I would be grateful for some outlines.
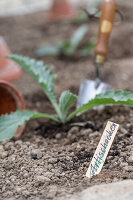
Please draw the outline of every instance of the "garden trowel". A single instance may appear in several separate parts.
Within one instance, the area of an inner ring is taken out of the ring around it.
[[[104,0],[104,1],[101,7],[101,13],[99,30],[97,44],[96,44],[94,52],[95,52],[95,61],[94,61],[96,72],[96,80],[84,80],[81,84],[79,92],[77,108],[88,102],[92,99],[98,94],[103,93],[111,88],[110,87],[110,86],[100,80],[99,72],[99,68],[104,64],[104,61],[108,51],[108,46],[111,30],[112,32],[112,26],[114,21],[116,10],[116,4],[115,0]]]

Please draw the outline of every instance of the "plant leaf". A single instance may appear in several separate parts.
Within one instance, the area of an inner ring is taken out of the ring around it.
[[[79,51],[79,55],[81,56],[85,56],[89,55],[92,50],[93,50],[95,46],[95,42],[91,42],[87,44],[80,50]]]
[[[6,114],[1,116],[0,119],[0,141],[4,141],[3,140],[12,138],[16,132],[19,126],[23,125],[25,121],[27,121],[34,118],[39,118],[41,117],[48,118],[57,122],[59,122],[57,118],[54,116],[46,114],[41,113],[37,113],[27,110],[17,110],[17,111],[10,114]]]
[[[71,45],[70,41],[69,41],[65,40],[67,41],[62,42],[62,46],[60,48],[60,53],[64,55],[68,56],[73,54],[73,50],[74,50],[72,45]]]
[[[54,81],[55,75],[53,75],[50,69],[48,69],[46,65],[41,61],[37,61],[28,57],[26,57],[19,55],[13,54],[15,55],[8,55],[7,58],[9,58],[16,62],[17,64],[21,66],[23,70],[27,72],[28,74],[32,76],[32,77],[41,87],[42,88],[49,99],[54,107],[59,117],[61,117],[61,115],[59,107],[57,103],[55,95],[53,90],[54,88]]]
[[[66,117],[69,110],[73,104],[77,99],[77,96],[68,91],[64,91],[61,95],[59,101],[59,105],[62,115],[62,121],[65,122]]]
[[[72,23],[77,24],[82,24],[88,22],[88,14],[87,16],[86,12],[82,11],[82,13],[81,11],[77,17],[76,15],[76,17],[72,22]]]
[[[54,76],[49,68],[48,70],[46,65],[41,61],[37,61],[28,57],[26,57],[19,55],[13,54],[15,55],[9,55],[6,57],[11,59],[21,66],[24,71],[25,71],[32,76],[33,79],[43,88],[46,93],[46,94],[53,93],[54,83],[53,84]]]
[[[41,47],[35,51],[35,54],[40,57],[43,56],[53,55],[54,56],[58,55],[60,51],[58,46],[54,45],[47,45],[43,47]]]
[[[116,105],[114,104],[124,105],[133,106],[133,93],[129,92],[130,91],[117,90],[115,91],[108,91],[104,93],[98,95],[92,100],[82,106],[68,116],[67,121],[70,121],[73,117],[77,115],[78,116],[82,114],[92,108],[96,106],[103,105]]]
[[[73,46],[73,52],[75,50],[84,37],[88,30],[88,26],[84,25],[82,25],[82,27],[81,25],[73,35],[70,41],[72,48]]]

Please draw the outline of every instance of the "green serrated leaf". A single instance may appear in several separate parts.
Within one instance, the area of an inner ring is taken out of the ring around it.
[[[41,117],[48,118],[57,122],[59,122],[59,120],[54,116],[46,114],[41,113],[37,113],[27,110],[17,110],[17,111],[10,114],[6,114],[1,116],[0,119],[0,141],[4,141],[3,140],[12,138],[16,132],[19,126],[23,125],[25,121],[27,121],[34,118],[39,118]]]
[[[19,55],[13,54],[15,55],[8,55],[7,58],[9,58],[16,62],[17,64],[21,66],[23,70],[27,72],[28,74],[32,76],[32,77],[41,87],[42,88],[49,99],[54,107],[60,119],[61,115],[60,110],[58,105],[56,99],[53,89],[54,89],[54,81],[55,75],[53,75],[50,69],[48,69],[46,65],[41,61],[37,61],[28,57],[26,57]]]
[[[48,70],[46,65],[41,61],[37,61],[28,57],[23,56],[14,54],[15,55],[9,55],[6,57],[11,59],[21,66],[23,70],[30,74],[35,81],[43,88],[46,94],[50,92],[51,93],[53,93],[54,83],[53,84],[54,76],[49,68]]]
[[[77,99],[77,96],[68,91],[64,91],[61,95],[59,101],[59,105],[62,115],[62,122],[65,122],[66,117],[69,110],[74,103]]]
[[[75,50],[81,41],[84,37],[88,30],[88,26],[86,25],[82,25],[82,27],[81,25],[73,35],[70,41],[71,45],[73,48],[73,50]]]
[[[116,105],[116,104],[120,105],[124,105],[133,106],[133,93],[126,91],[120,90],[116,90],[118,91],[108,91],[102,94],[97,95],[94,99],[90,101],[86,104],[82,106],[68,116],[67,121],[70,121],[73,117],[77,115],[78,116],[82,114],[92,108],[96,106],[103,105]]]
[[[45,46],[40,48],[35,51],[35,54],[40,57],[41,56],[46,56],[51,55],[55,56],[59,54],[60,51],[58,46],[54,45],[47,45]]]

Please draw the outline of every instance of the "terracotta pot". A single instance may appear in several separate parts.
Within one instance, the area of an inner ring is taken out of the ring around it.
[[[2,80],[9,81],[14,80],[20,77],[22,73],[22,71],[20,67],[11,60],[10,59],[6,59],[5,56],[11,54],[11,53],[6,43],[2,37],[0,37],[0,80]]]
[[[55,21],[60,20],[66,18],[70,18],[74,16],[75,15],[75,11],[68,1],[66,0],[53,0],[53,2],[50,12],[48,19],[51,21]]]
[[[7,82],[3,81],[0,80],[0,117],[2,114],[6,114],[6,113],[10,114],[12,112],[16,111],[18,109],[24,110],[25,108],[25,104],[23,99],[16,88],[11,84]],[[21,133],[22,134],[24,127],[25,126],[21,126],[17,131],[14,137],[16,138],[20,137]]]

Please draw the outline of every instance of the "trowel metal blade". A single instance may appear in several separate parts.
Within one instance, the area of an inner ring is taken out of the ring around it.
[[[103,93],[110,89],[110,86],[107,84],[103,82],[100,81],[100,79],[98,83],[97,80],[93,81],[89,80],[85,80],[81,83],[78,97],[77,108],[78,108],[87,103],[91,100],[94,99],[97,94]]]

